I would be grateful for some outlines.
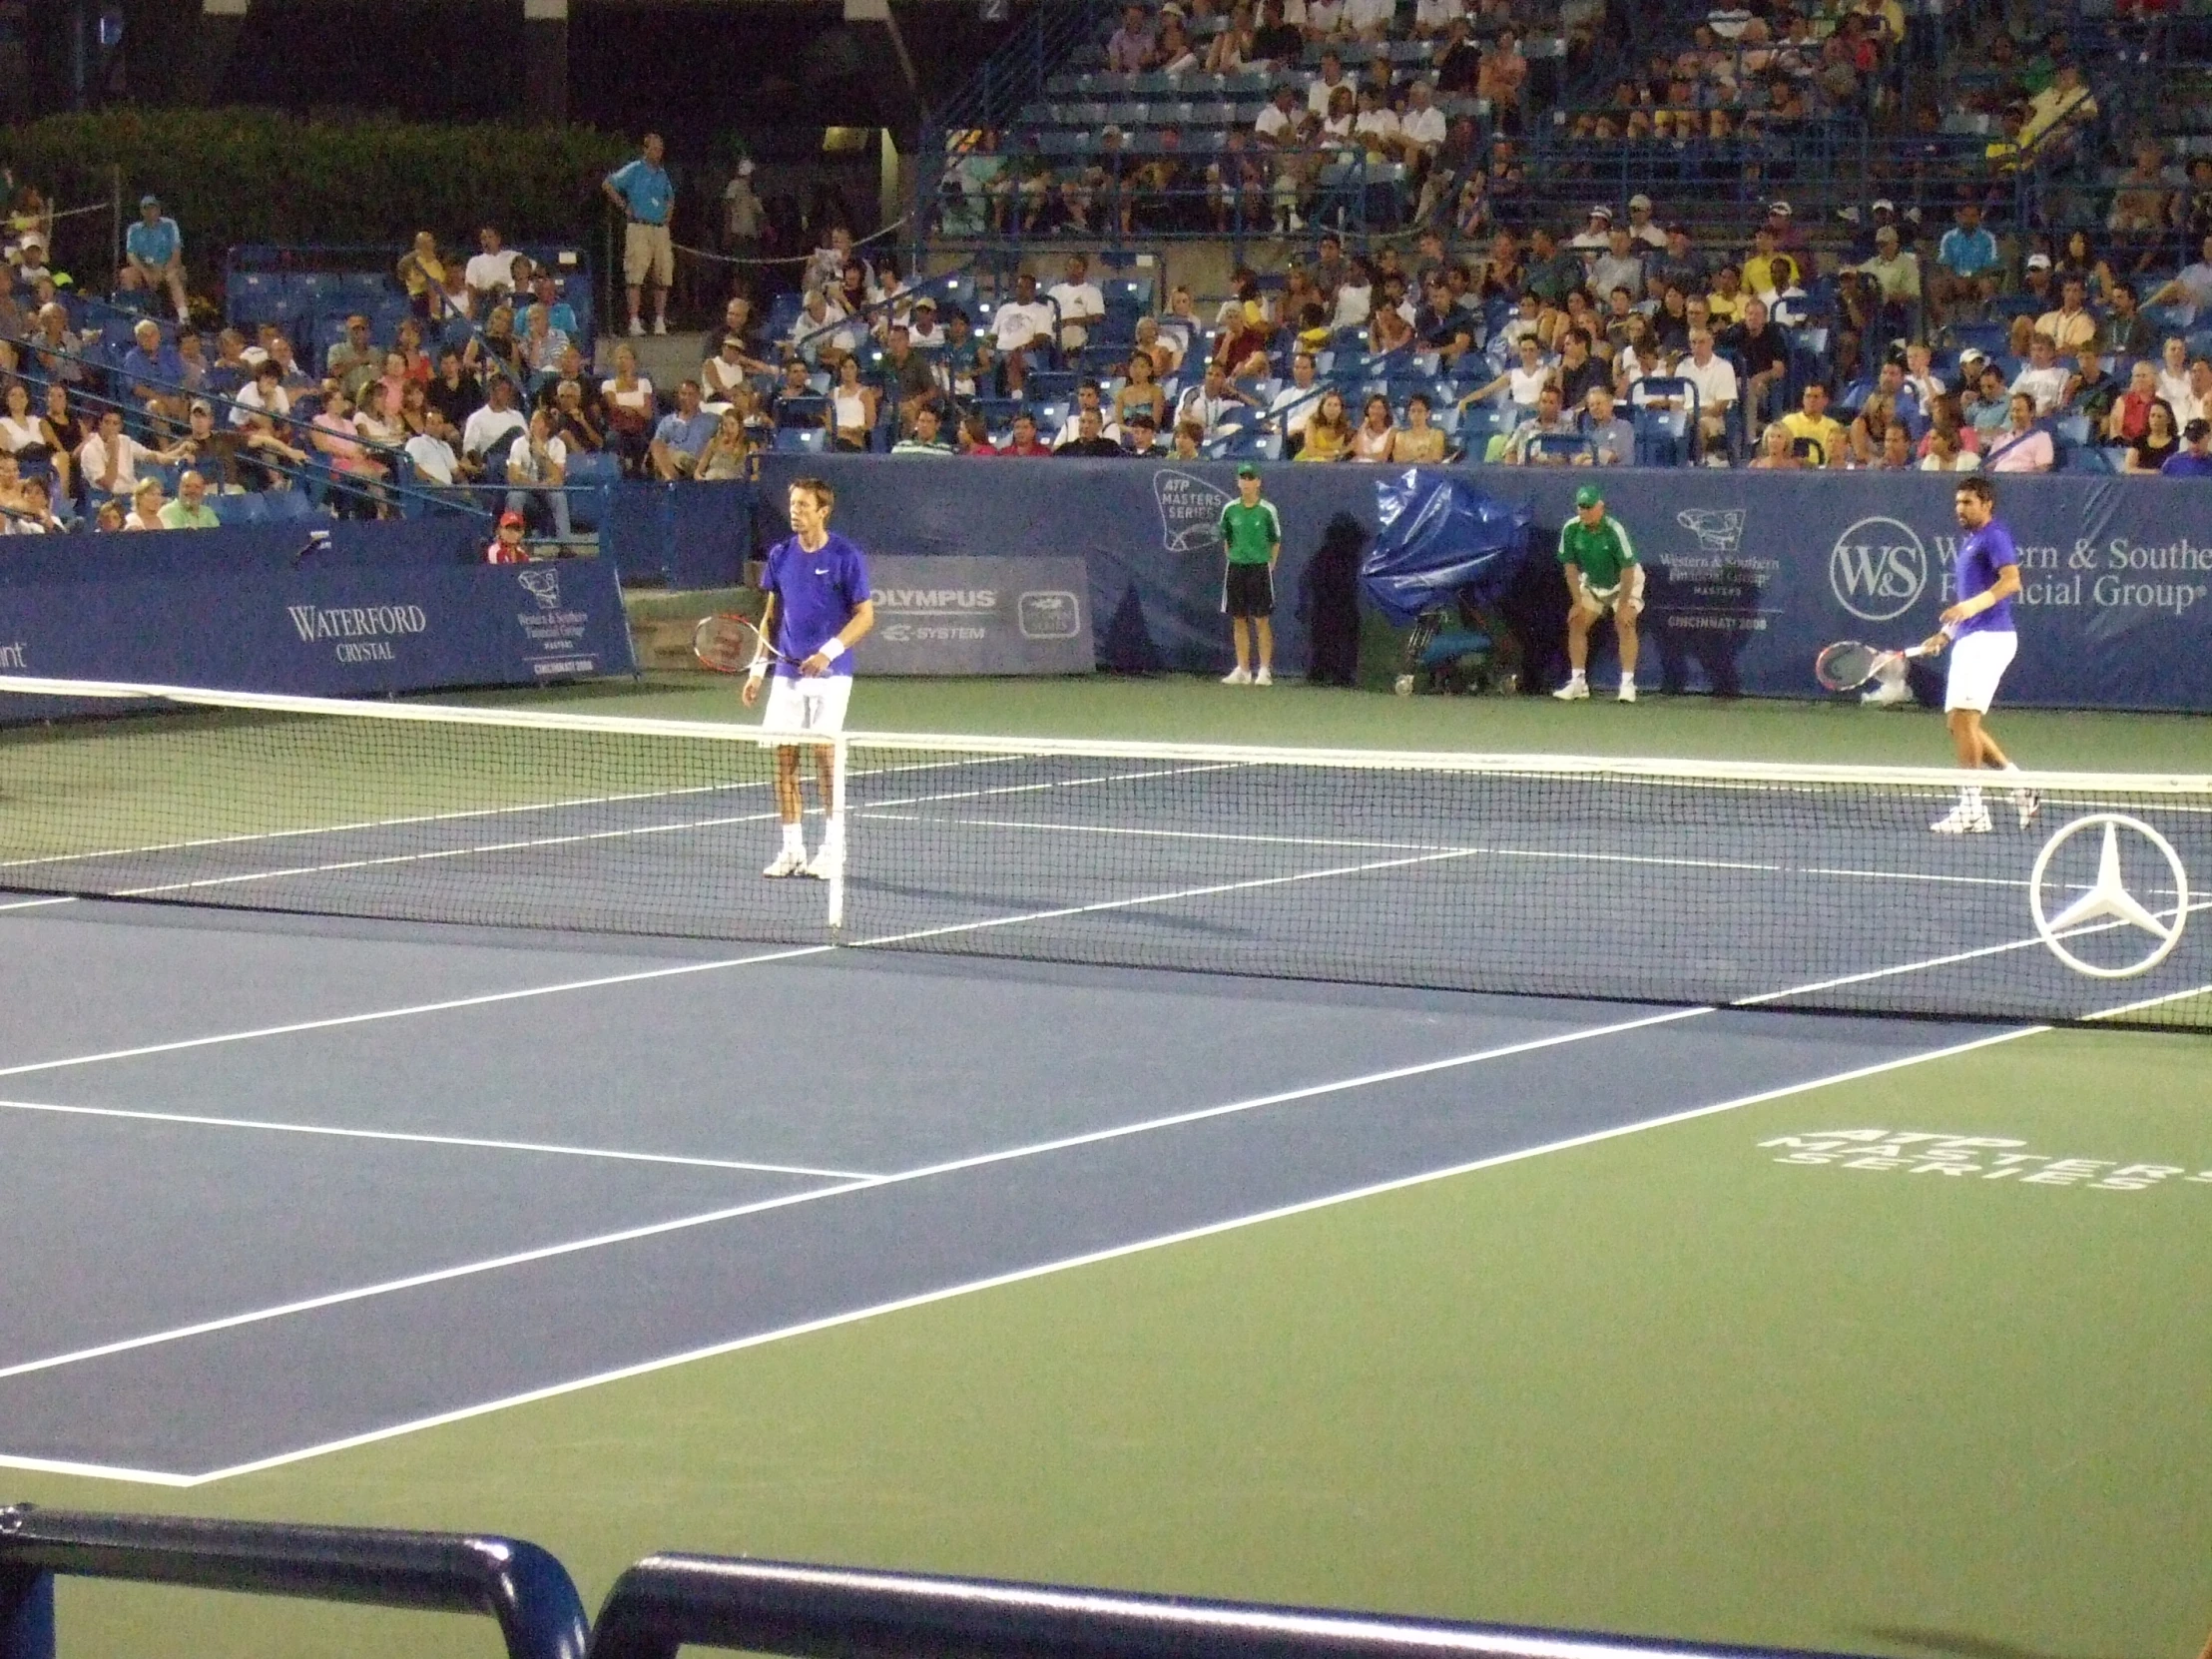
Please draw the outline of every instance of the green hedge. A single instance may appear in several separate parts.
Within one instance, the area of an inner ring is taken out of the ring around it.
[[[582,128],[432,125],[380,120],[305,120],[261,110],[116,110],[55,116],[0,130],[0,159],[20,181],[37,184],[58,208],[105,200],[112,166],[121,170],[128,219],[140,195],[152,190],[183,229],[197,280],[232,246],[247,244],[401,244],[420,229],[432,230],[442,245],[469,250],[478,223],[497,223],[509,241],[595,238],[600,219],[595,203],[599,180],[634,151],[631,141]]]

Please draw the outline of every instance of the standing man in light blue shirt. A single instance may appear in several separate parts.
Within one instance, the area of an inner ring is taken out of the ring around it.
[[[130,227],[126,236],[126,263],[119,276],[119,286],[128,291],[153,291],[166,287],[173,301],[179,323],[190,319],[183,265],[181,232],[175,220],[163,216],[159,199],[150,193],[141,199],[139,220]]]
[[[642,141],[641,154],[603,180],[602,193],[626,215],[624,258],[630,334],[637,337],[645,332],[641,319],[642,289],[649,277],[656,286],[654,334],[666,335],[668,294],[673,277],[673,249],[669,232],[675,196],[673,183],[662,165],[665,148],[661,135],[648,132]]]

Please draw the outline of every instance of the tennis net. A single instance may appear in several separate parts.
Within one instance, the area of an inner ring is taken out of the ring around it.
[[[778,842],[773,754],[758,727],[493,708],[339,701],[1,678],[0,884],[19,906],[45,896],[107,897],[395,920],[908,950],[1552,996],[2068,1022],[2091,1019],[2212,1031],[2212,927],[2191,879],[2212,870],[2212,778],[2085,774],[1983,775],[1989,832],[1931,833],[1959,798],[1959,774],[1937,770],[1271,749],[879,734],[846,736],[832,747],[848,848],[839,880],[763,879]],[[823,836],[813,762],[804,757],[811,846]],[[2016,796],[2031,788],[2041,800],[2033,825],[2021,825]]]

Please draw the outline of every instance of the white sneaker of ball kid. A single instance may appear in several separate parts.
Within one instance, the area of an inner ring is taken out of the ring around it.
[[[1271,686],[1273,682],[1271,669],[1263,666],[1254,674],[1252,683],[1256,686],[1261,687]]]
[[[1578,676],[1571,679],[1552,694],[1555,699],[1563,701],[1588,700],[1590,694],[1586,680]]]
[[[1247,668],[1240,666],[1221,679],[1220,684],[1235,686],[1243,686],[1253,684],[1253,675]]]
[[[1637,701],[1637,688],[1634,679],[1624,677],[1620,683],[1616,700],[1621,703],[1632,704]]]
[[[764,876],[778,878],[799,875],[807,872],[809,868],[809,858],[803,847],[796,848],[787,846],[763,870]]]

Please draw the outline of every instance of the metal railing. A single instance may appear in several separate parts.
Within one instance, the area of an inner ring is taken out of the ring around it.
[[[0,1659],[56,1659],[55,1579],[65,1575],[430,1611],[483,1614],[498,1622],[509,1659],[583,1659],[589,1628],[580,1597],[562,1563],[535,1544],[499,1536],[47,1510],[26,1505],[0,1510]]]

